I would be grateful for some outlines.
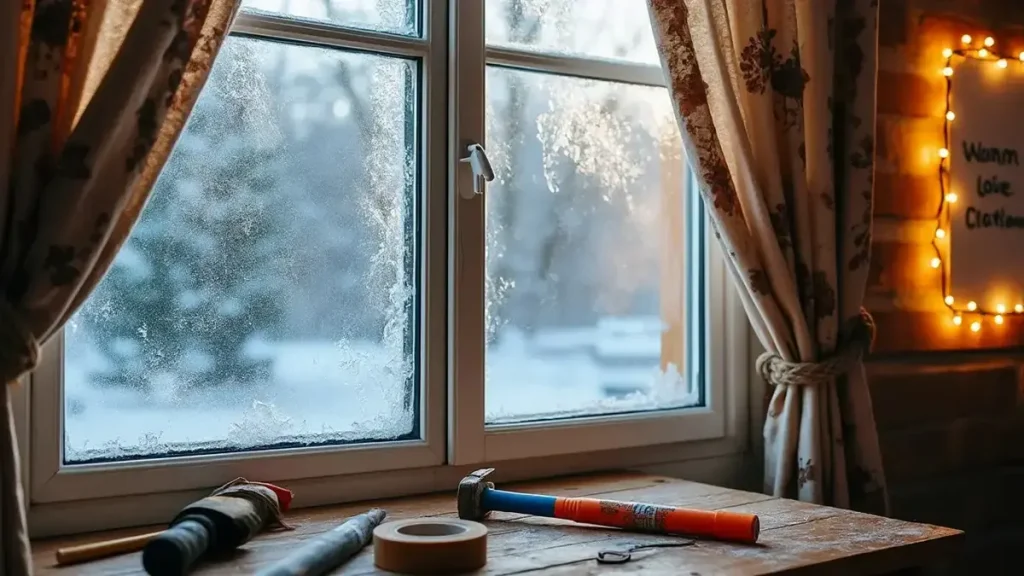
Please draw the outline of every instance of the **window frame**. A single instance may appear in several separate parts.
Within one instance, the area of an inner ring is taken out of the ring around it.
[[[30,397],[31,422],[29,495],[32,503],[46,503],[210,487],[237,476],[256,477],[272,482],[443,464],[444,458],[445,347],[444,340],[446,253],[444,223],[446,175],[442,167],[445,144],[446,69],[445,56],[445,5],[441,2],[425,2],[422,11],[422,33],[418,36],[402,36],[262,13],[240,11],[230,35],[332,49],[349,50],[419,60],[417,92],[417,150],[420,175],[416,193],[421,223],[417,240],[421,313],[419,325],[420,440],[267,450],[64,466],[62,443],[63,411],[63,330],[44,348],[43,359],[33,375]]]
[[[40,366],[11,396],[22,459],[22,475],[29,506],[30,533],[36,537],[167,521],[184,504],[237,475],[285,484],[297,492],[296,507],[453,489],[469,465],[501,462],[503,480],[509,480],[607,469],[735,457],[748,449],[750,329],[738,294],[731,285],[725,258],[717,243],[705,240],[704,272],[704,407],[484,427],[484,366],[484,197],[466,201],[459,192],[472,184],[471,172],[458,161],[469,142],[485,143],[485,72],[488,61],[527,70],[664,87],[661,68],[649,65],[532,54],[504,48],[485,48],[484,0],[423,0],[421,36],[403,36],[241,11],[231,34],[420,59],[419,145],[420,185],[420,362],[422,440],[207,455],[113,463],[62,466],[63,384],[62,332],[46,345]],[[710,229],[706,214],[702,216],[705,231]],[[696,181],[688,180],[695,196]]]

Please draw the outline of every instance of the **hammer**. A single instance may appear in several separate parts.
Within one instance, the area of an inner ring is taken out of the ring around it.
[[[676,534],[755,544],[759,534],[759,518],[753,514],[731,511],[711,511],[680,508],[651,504],[587,498],[569,498],[496,490],[493,483],[483,480],[493,471],[493,467],[475,471],[460,481],[457,493],[459,518],[477,521],[482,520],[492,511],[508,512],[571,520],[577,522],[659,534]]]

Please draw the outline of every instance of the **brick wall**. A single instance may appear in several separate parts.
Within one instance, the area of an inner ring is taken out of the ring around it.
[[[967,531],[967,552],[960,573],[1024,573],[1024,347],[1024,321],[1012,320],[999,327],[988,322],[980,334],[952,324],[941,299],[940,276],[928,266],[937,200],[935,153],[941,142],[944,110],[943,48],[956,46],[962,34],[991,35],[1014,54],[1024,49],[1024,0],[881,0],[875,200],[875,242],[867,305],[874,313],[879,329],[876,350],[868,366],[884,461],[892,492],[893,513],[896,517],[957,527]]]

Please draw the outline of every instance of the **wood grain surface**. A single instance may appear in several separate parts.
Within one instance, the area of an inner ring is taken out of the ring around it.
[[[632,561],[618,566],[597,564],[594,558],[598,551],[669,540],[666,536],[630,533],[537,517],[498,513],[484,523],[489,527],[488,564],[479,574],[509,575],[526,573],[547,575],[620,573],[693,575],[732,574],[860,574],[913,573],[915,569],[954,560],[962,547],[963,533],[953,529],[896,520],[682,480],[627,472],[548,480],[500,487],[563,496],[589,496],[713,510],[724,509],[757,513],[761,521],[761,537],[757,546],[698,540],[694,545],[680,548],[657,548],[634,552]],[[262,534],[231,557],[204,563],[195,574],[250,574],[290,553],[307,537],[333,528],[347,517],[377,505],[387,510],[389,520],[427,516],[455,516],[455,498],[453,493],[298,510],[287,516],[295,531]],[[147,531],[151,528],[33,542],[36,575],[84,574],[109,576],[143,573],[139,553],[63,568],[55,567],[54,552],[59,547]],[[385,574],[374,567],[370,546],[334,574],[358,575]]]

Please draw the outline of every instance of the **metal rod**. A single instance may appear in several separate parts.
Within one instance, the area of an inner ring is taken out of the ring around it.
[[[296,551],[259,573],[258,576],[318,576],[334,569],[362,550],[371,541],[373,530],[385,519],[386,511],[375,508],[365,513],[352,517],[337,527],[321,535],[314,537]]]

